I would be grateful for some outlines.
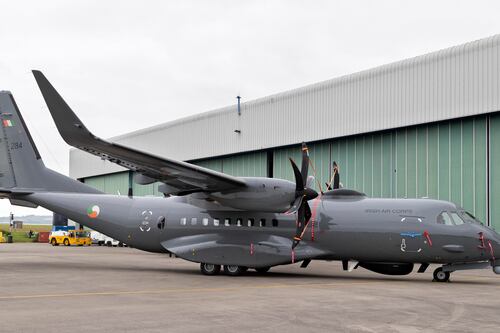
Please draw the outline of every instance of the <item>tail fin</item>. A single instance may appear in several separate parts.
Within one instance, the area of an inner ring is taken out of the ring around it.
[[[62,175],[45,167],[37,148],[29,132],[22,116],[11,93],[6,91],[0,91],[0,193],[10,198],[16,194],[24,194],[42,191],[75,192],[92,193],[100,193],[100,192],[68,177]]]

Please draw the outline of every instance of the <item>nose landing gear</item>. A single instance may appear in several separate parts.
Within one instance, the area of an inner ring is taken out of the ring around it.
[[[450,272],[446,271],[444,271],[442,267],[440,267],[436,269],[433,274],[434,280],[432,281],[441,282],[448,282],[450,277]]]

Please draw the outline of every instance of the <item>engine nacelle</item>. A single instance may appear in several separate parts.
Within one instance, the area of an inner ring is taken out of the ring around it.
[[[243,210],[267,212],[282,213],[289,209],[295,198],[295,183],[286,180],[278,179],[254,177],[243,178],[247,185],[244,189],[232,192],[220,192],[210,193],[209,197],[217,201],[223,205]]]
[[[371,271],[381,274],[388,275],[407,275],[412,272],[414,267],[413,263],[391,263],[369,262],[365,262],[363,263],[359,263],[359,266]]]

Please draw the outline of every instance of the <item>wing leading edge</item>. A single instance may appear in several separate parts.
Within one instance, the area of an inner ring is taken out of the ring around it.
[[[171,194],[182,195],[197,192],[218,192],[241,188],[246,186],[245,182],[238,178],[187,163],[161,157],[100,139],[91,133],[41,72],[33,69],[33,74],[56,125],[58,130],[65,142],[72,146],[102,158],[143,175],[142,183],[150,183],[156,180],[164,183],[163,192]]]

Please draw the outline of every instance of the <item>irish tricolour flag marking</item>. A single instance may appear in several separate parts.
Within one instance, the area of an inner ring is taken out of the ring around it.
[[[95,205],[92,206],[91,206],[87,209],[87,213],[88,217],[93,218],[91,219],[97,218],[100,212],[100,210],[99,206]]]
[[[3,126],[6,127],[13,127],[14,125],[13,121],[9,119],[5,119],[1,122],[3,122]]]

